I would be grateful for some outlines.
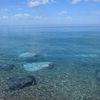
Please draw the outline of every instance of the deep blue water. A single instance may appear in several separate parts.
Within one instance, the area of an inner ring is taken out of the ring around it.
[[[57,63],[54,69],[47,71],[49,70],[43,70],[39,72],[33,73],[31,73],[36,75],[34,76],[38,76],[43,80],[44,78],[44,85],[46,80],[50,81],[51,82],[45,85],[55,84],[59,84],[57,86],[55,85],[57,87],[57,91],[59,91],[59,95],[61,95],[59,100],[65,100],[66,98],[70,98],[67,100],[100,100],[100,84],[98,85],[99,82],[96,80],[95,71],[100,69],[100,26],[79,26],[49,27],[44,27],[24,26],[0,26],[0,63],[9,63],[14,64],[18,67],[16,71],[21,71],[18,73],[26,73],[24,72],[23,72],[22,65],[27,62],[19,58],[20,54],[25,52],[38,53],[45,55],[44,57],[36,60],[36,62],[40,62],[45,61]],[[55,95],[49,100],[54,100],[55,97],[56,99],[56,92],[54,92]],[[9,99],[13,100],[12,99],[9,92],[8,94]],[[7,76],[8,75],[12,72],[7,72]],[[49,92],[49,88],[46,87]],[[30,100],[34,98],[32,96]],[[24,100],[22,99],[17,99],[20,100]],[[3,72],[0,73],[3,74]],[[62,83],[61,81],[62,78]]]
[[[75,27],[77,26],[55,27],[41,27],[23,26],[7,26],[3,27],[3,25],[0,29],[0,53],[4,54],[5,56],[10,55],[8,56],[13,55],[12,57],[16,55],[16,56],[24,52],[39,52],[44,53],[47,55],[47,59],[56,61],[60,60],[64,61],[69,60],[68,57],[77,59],[84,56],[84,58],[84,60],[89,57],[85,57],[85,56],[89,56],[91,58],[89,59],[95,58],[95,59],[99,57],[100,53],[100,26],[96,27],[90,26],[92,27],[86,26],[88,27],[79,26]],[[2,56],[1,57],[2,59]]]

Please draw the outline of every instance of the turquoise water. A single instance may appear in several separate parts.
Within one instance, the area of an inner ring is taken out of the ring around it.
[[[0,29],[0,63],[13,64],[16,66],[13,70],[9,71],[0,71],[0,100],[100,100],[100,82],[96,78],[96,70],[100,70],[100,26],[67,26],[59,27],[61,26],[55,27],[44,27],[24,26],[1,26]],[[5,91],[7,87],[5,81],[10,77],[18,75],[33,75],[36,77],[38,85],[34,86],[27,87],[23,89],[14,91]],[[52,68],[44,68],[40,70],[33,72],[31,72],[24,70],[23,65],[29,63],[35,63],[38,62],[50,62],[54,63],[54,67]],[[37,57],[36,59],[24,59],[20,58],[21,53],[22,54],[26,52],[33,53],[37,53],[41,55],[41,57]]]

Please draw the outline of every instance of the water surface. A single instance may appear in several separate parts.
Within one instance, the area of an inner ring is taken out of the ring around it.
[[[16,68],[10,71],[0,71],[0,99],[3,100],[56,100],[100,100],[100,82],[96,78],[96,70],[100,70],[100,26],[78,26],[48,27],[44,27],[24,26],[1,26],[0,29],[0,63],[8,63],[16,65]],[[5,81],[10,77],[18,75],[27,75],[25,74],[30,75],[30,74],[35,76],[38,82],[37,86],[33,86],[27,87],[21,90],[13,91],[5,91],[6,87]],[[55,67],[51,69],[47,68],[42,69],[35,72],[30,72],[26,71],[23,69],[23,65],[29,63],[33,63],[38,62],[51,62],[55,63]],[[43,56],[39,58],[34,60],[30,60],[20,59],[19,55],[26,52],[34,53],[38,53],[42,55]]]

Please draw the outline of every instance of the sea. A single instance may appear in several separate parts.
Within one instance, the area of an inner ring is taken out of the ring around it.
[[[88,26],[90,25],[85,26],[79,25],[81,26],[43,26],[23,25],[1,25],[0,28],[0,66],[1,68],[4,64],[9,67],[9,64],[13,64],[15,67],[12,69],[0,68],[0,100],[100,100],[100,26]],[[29,75],[33,75],[36,79],[37,84],[36,85],[32,84],[30,86],[26,86],[23,88],[14,90],[10,90],[8,85],[7,82],[9,78],[20,76],[21,77],[26,76]],[[44,64],[48,64],[47,66]]]

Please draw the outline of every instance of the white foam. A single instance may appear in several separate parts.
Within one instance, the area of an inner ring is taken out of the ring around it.
[[[32,72],[40,70],[44,68],[50,67],[49,66],[53,63],[49,62],[35,62],[37,63],[32,63],[24,64],[24,66],[23,66],[26,71],[32,71]]]

